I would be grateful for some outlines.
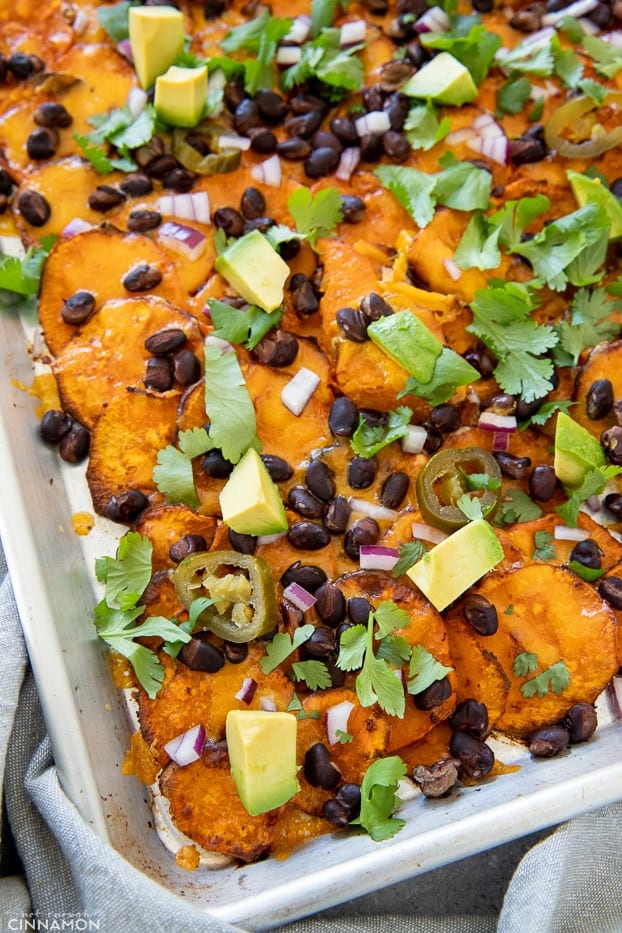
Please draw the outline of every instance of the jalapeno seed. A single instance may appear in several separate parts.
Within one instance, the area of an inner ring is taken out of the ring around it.
[[[609,379],[604,378],[594,381],[589,387],[586,398],[586,413],[591,420],[599,420],[607,416],[613,407],[614,399],[613,386]]]
[[[331,759],[326,746],[319,742],[311,746],[305,753],[303,768],[305,779],[313,786],[330,790],[337,786],[341,778],[341,774]]]
[[[569,743],[570,738],[568,730],[563,726],[557,725],[542,728],[533,733],[529,738],[529,750],[532,756],[537,757],[552,757],[558,754],[566,748]]]
[[[463,613],[466,620],[479,634],[486,636],[492,635],[498,630],[498,616],[496,607],[487,598],[480,594],[470,594],[465,600],[463,607]]]
[[[462,730],[453,733],[450,742],[450,752],[452,756],[460,760],[461,770],[471,778],[478,779],[487,775],[491,771],[495,761],[495,757],[491,748],[479,739]]]

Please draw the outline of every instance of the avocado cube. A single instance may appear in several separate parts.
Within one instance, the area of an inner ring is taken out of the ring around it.
[[[232,777],[242,803],[250,815],[254,816],[276,808],[287,802],[300,788],[297,777],[296,750],[297,723],[294,715],[286,712],[274,712],[259,710],[229,710],[226,721],[226,737]]]
[[[557,416],[554,453],[554,469],[557,477],[563,485],[573,488],[581,485],[587,472],[606,465],[606,458],[599,440],[565,413],[560,411]]]
[[[459,106],[472,100],[477,96],[477,88],[468,69],[452,55],[448,52],[441,52],[421,67],[401,89],[401,93],[411,97],[431,100],[441,104]]]
[[[229,283],[245,301],[267,312],[273,311],[281,305],[283,300],[283,289],[290,270],[286,263],[272,246],[263,234],[255,230],[236,240],[230,245],[216,258],[215,268]]]
[[[409,373],[422,383],[427,383],[432,379],[436,362],[442,351],[442,344],[412,311],[402,310],[392,315],[384,316],[368,325],[367,333],[370,339]]]
[[[287,530],[288,524],[286,513],[278,490],[270,476],[266,467],[256,450],[249,448],[236,465],[220,493],[220,504],[223,521],[238,534],[267,535]]]
[[[568,169],[567,174],[574,196],[580,208],[589,203],[595,203],[603,209],[610,221],[609,239],[614,240],[622,237],[622,204],[616,196],[598,177],[594,178]]]
[[[129,10],[129,36],[134,66],[141,86],[145,89],[151,88],[159,75],[164,73],[174,62],[183,49],[184,37],[184,20],[181,11],[171,6],[132,6]]]
[[[172,66],[164,73],[156,78],[154,104],[156,115],[162,121],[172,126],[193,127],[199,123],[205,111],[207,90],[207,68],[203,66],[195,68],[187,68]]]

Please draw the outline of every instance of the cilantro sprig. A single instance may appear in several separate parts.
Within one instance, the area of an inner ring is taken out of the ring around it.
[[[363,458],[371,458],[379,451],[406,434],[408,425],[412,417],[412,410],[405,406],[400,406],[396,410],[392,410],[387,413],[387,426],[373,426],[368,424],[364,417],[360,414],[357,426],[351,438],[351,445],[354,453]]]
[[[212,322],[214,326],[213,336],[226,340],[234,344],[243,346],[249,350],[254,349],[264,336],[281,323],[282,309],[269,313],[255,306],[251,306],[246,309],[236,308],[214,298],[208,300],[208,305]]]
[[[569,497],[567,501],[556,508],[556,512],[569,527],[576,527],[578,522],[578,516],[581,504],[591,496],[600,494],[605,488],[607,483],[622,472],[622,468],[612,465],[608,465],[587,471],[580,486],[572,490],[566,489]]]
[[[306,186],[301,186],[288,197],[287,207],[295,222],[298,233],[308,241],[312,248],[316,250],[317,238],[331,235],[338,224],[343,218],[343,208],[341,192],[337,189],[329,186],[313,194]]]
[[[0,255],[0,291],[5,291],[28,298],[38,294],[43,267],[56,240],[56,235],[49,235],[41,238],[40,246],[31,246],[23,257],[8,255]]]
[[[402,802],[397,795],[399,781],[406,775],[406,765],[397,755],[375,761],[368,767],[361,785],[361,806],[360,815],[352,821],[352,824],[362,826],[368,833],[374,842],[378,842],[391,838],[405,825],[405,821],[392,815]]]
[[[555,325],[560,344],[553,351],[555,362],[559,365],[577,365],[582,352],[586,348],[595,346],[601,342],[611,340],[620,334],[620,325],[611,319],[612,313],[622,311],[622,300],[611,300],[606,289],[601,287],[593,289],[582,288],[577,291],[569,307],[570,319]]]

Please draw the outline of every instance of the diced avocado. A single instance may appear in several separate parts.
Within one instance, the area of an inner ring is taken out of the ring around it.
[[[407,574],[439,612],[445,608],[503,559],[504,553],[493,529],[485,519],[478,519],[467,524],[436,545],[408,570]]]
[[[288,523],[284,507],[278,490],[260,456],[253,448],[249,448],[234,468],[220,494],[220,503],[223,521],[234,531],[241,534],[260,535],[275,534],[288,529]]]
[[[274,712],[259,710],[229,710],[226,721],[226,737],[232,777],[241,800],[247,811],[254,816],[276,808],[288,801],[300,788],[297,777],[296,750],[297,723],[294,715],[286,712]]]
[[[433,375],[436,362],[442,351],[442,344],[412,311],[403,310],[380,318],[368,325],[367,332],[371,340],[390,356],[410,374],[423,383],[429,382]]]
[[[578,487],[583,481],[587,472],[606,465],[606,458],[599,440],[583,427],[566,414],[560,411],[557,416],[555,436],[554,461],[555,474],[562,484],[569,487]]]
[[[135,69],[141,86],[145,89],[151,88],[157,77],[167,71],[181,52],[184,44],[184,20],[181,11],[171,6],[131,6],[129,10],[129,36]]]
[[[622,203],[599,178],[592,178],[580,173],[568,170],[567,176],[578,205],[582,207],[589,203],[594,203],[600,206],[606,213],[610,221],[609,239],[613,240],[622,236]]]
[[[431,100],[441,104],[459,106],[472,100],[477,96],[477,88],[468,69],[452,55],[448,52],[441,52],[420,68],[401,89],[401,93],[411,97]]]
[[[164,73],[156,78],[154,104],[157,118],[170,125],[182,127],[194,127],[199,123],[205,111],[207,90],[207,68],[203,66],[195,68],[187,68],[172,66]]]
[[[281,306],[283,299],[283,288],[290,271],[286,263],[261,233],[255,230],[236,240],[230,245],[216,258],[215,268],[229,283],[245,301],[262,309],[268,313]]]

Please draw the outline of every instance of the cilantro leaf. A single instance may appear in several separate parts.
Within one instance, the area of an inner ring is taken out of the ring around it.
[[[378,606],[373,614],[374,619],[378,626],[378,633],[377,637],[381,639],[388,635],[392,634],[397,628],[406,628],[410,623],[410,618],[406,611],[397,606],[397,604],[390,600],[383,600]]]
[[[235,353],[230,351],[224,352],[217,346],[206,344],[204,349],[205,363],[205,408],[210,421],[209,435],[215,446],[220,448],[224,458],[236,464],[247,449],[258,444],[256,432],[256,418],[254,406],[246,385]]]
[[[326,689],[332,686],[332,681],[331,676],[325,663],[318,660],[308,660],[301,662],[295,662],[292,666],[292,670],[294,678],[297,682],[304,681],[310,690]]]
[[[298,232],[304,235],[312,247],[316,248],[317,238],[331,235],[336,226],[343,218],[342,196],[339,190],[333,187],[323,188],[314,195],[307,187],[301,186],[290,195],[287,203],[288,209],[294,219]]]
[[[444,117],[439,121],[438,112],[432,102],[418,103],[411,107],[404,123],[404,132],[413,150],[420,149],[427,151],[448,134],[452,124],[448,117]]]
[[[521,431],[526,429],[530,424],[539,425],[545,424],[556,412],[561,411],[567,413],[572,406],[577,403],[567,400],[553,400],[543,403],[531,416],[519,422],[519,428]]]
[[[412,217],[420,228],[426,227],[431,221],[434,215],[435,199],[433,195],[435,182],[434,176],[405,167],[397,166],[379,165],[374,171],[383,186],[391,192]]]
[[[421,44],[428,48],[449,52],[468,69],[476,84],[481,83],[486,76],[502,43],[501,38],[488,30],[476,17],[454,16],[451,21],[451,27],[448,31],[423,33],[420,37]]]
[[[116,170],[129,171],[135,170],[136,164],[131,160],[125,159],[121,160],[110,158],[102,145],[94,143],[89,137],[75,133],[72,137],[82,151],[84,156],[91,164],[97,173],[102,175],[111,173]]]
[[[153,138],[156,119],[154,105],[146,104],[140,114],[134,119],[131,115],[128,123],[107,136],[108,141],[123,155],[127,155],[128,150],[135,149],[149,142]]]
[[[542,697],[551,691],[559,696],[570,684],[570,674],[564,660],[560,660],[535,677],[521,685],[521,693],[527,698],[535,696]]]
[[[129,37],[129,11],[130,7],[137,5],[137,0],[123,0],[108,7],[97,7],[97,18],[99,23],[114,42],[118,43]]]
[[[536,654],[525,651],[516,656],[513,663],[513,671],[516,677],[525,677],[530,674],[534,673],[538,665],[538,658]]]
[[[609,300],[606,288],[597,288],[593,290],[582,288],[577,291],[570,305],[570,321],[563,321],[555,327],[559,340],[559,346],[554,349],[554,360],[560,365],[576,365],[584,348],[595,346],[602,341],[609,341],[620,334],[620,325],[611,319],[612,313],[622,311],[622,302]]]
[[[401,405],[398,409],[389,411],[386,427],[368,425],[364,417],[360,414],[357,426],[351,438],[351,445],[354,452],[359,456],[365,458],[371,458],[380,450],[407,433],[407,428],[412,416],[412,409]]]
[[[404,389],[398,397],[408,394],[414,395],[427,401],[434,406],[448,401],[454,394],[459,386],[465,385],[477,380],[479,376],[477,370],[457,353],[444,345],[440,354],[435,360],[433,373],[429,382],[423,383],[411,375],[408,379]]]
[[[42,238],[40,246],[31,246],[21,260],[18,256],[0,255],[0,289],[27,297],[33,297],[38,294],[43,267],[56,240],[56,235],[51,235]]]
[[[486,216],[477,211],[471,218],[468,223],[453,256],[454,261],[459,268],[465,270],[473,268],[484,270],[497,268],[501,261],[501,255],[498,244],[502,231],[502,227],[492,225]]]
[[[407,683],[407,689],[410,695],[416,695],[427,689],[431,684],[444,678],[454,668],[445,666],[436,660],[430,652],[421,643],[413,646],[409,669],[409,679]]]
[[[496,96],[496,110],[502,114],[516,114],[520,113],[531,94],[531,83],[527,78],[514,76],[498,89]]]
[[[585,50],[592,58],[595,70],[600,74],[611,79],[622,69],[622,49],[594,36],[585,35],[582,40],[582,45]]]
[[[303,45],[301,58],[298,63],[285,70],[281,78],[281,86],[288,91],[314,78],[325,84],[324,95],[339,100],[346,92],[358,90],[364,82],[364,70],[362,62],[355,55],[361,46],[353,46],[342,50],[340,46],[340,30],[335,28],[324,28],[312,42],[308,42]]]
[[[200,503],[194,484],[193,469],[191,459],[185,454],[172,445],[168,446],[158,451],[156,465],[153,471],[153,479],[159,491],[166,496],[169,502],[185,504],[191,508],[197,508]]]
[[[622,473],[622,468],[610,465],[587,471],[580,486],[570,491],[569,499],[562,505],[557,507],[555,511],[569,527],[576,527],[581,503],[591,496],[601,493],[609,480]]]
[[[553,544],[554,536],[545,530],[539,530],[534,533],[534,549],[531,556],[532,560],[543,560],[541,561],[555,560],[556,556],[556,551]]]
[[[392,570],[392,576],[396,578],[402,575],[419,560],[421,559],[426,552],[426,548],[422,541],[418,540],[414,540],[399,547],[399,558]]]
[[[367,644],[367,625],[359,624],[347,629],[342,635],[340,641],[340,647],[337,665],[341,670],[349,671],[361,669]]]
[[[405,709],[405,701],[403,685],[393,670],[384,659],[376,657],[371,650],[367,650],[363,666],[356,679],[356,693],[362,707],[372,706],[375,702],[389,715],[403,717]]]
[[[439,160],[444,169],[440,173],[428,174],[408,167],[384,165],[377,166],[374,172],[381,182],[410,214],[421,229],[433,219],[436,203],[458,210],[467,211],[487,208],[489,200],[491,187],[491,175],[486,171],[478,168],[469,162],[458,162],[450,152]]]
[[[260,659],[260,665],[264,674],[269,674],[274,670],[296,650],[301,645],[310,638],[314,630],[314,626],[310,624],[305,624],[295,630],[293,638],[288,634],[280,632],[275,635],[272,641],[266,643],[266,655]]]
[[[341,744],[352,743],[354,736],[338,728],[335,733]]]
[[[535,44],[527,38],[520,42],[512,49],[498,49],[495,58],[496,65],[510,74],[515,72],[531,74],[542,77],[549,76],[554,72],[554,57],[551,44],[545,45]]]
[[[213,336],[226,340],[234,344],[245,346],[248,350],[252,350],[269,331],[279,326],[282,319],[282,309],[269,313],[255,306],[251,306],[246,309],[237,308],[215,299],[208,299],[211,319],[214,326]]]
[[[361,810],[359,816],[351,822],[363,827],[374,841],[378,842],[391,838],[405,825],[405,821],[391,816],[399,805],[400,801],[396,793],[400,780],[405,776],[407,769],[405,763],[396,755],[387,758],[376,760],[368,767],[361,785]]]
[[[108,556],[97,559],[95,568],[98,581],[105,584],[105,604],[112,608],[129,609],[135,605],[150,581],[152,569],[151,564],[153,546],[150,540],[136,532],[129,531],[120,539],[115,559]]]
[[[505,524],[510,524],[535,520],[542,515],[542,510],[537,504],[533,502],[527,494],[521,490],[515,489],[507,489],[503,495],[497,511],[492,520],[492,524],[501,527]]]
[[[456,505],[463,513],[469,521],[476,521],[484,517],[484,515],[479,497],[473,497],[466,493],[465,493],[456,500]]]
[[[311,5],[311,17],[312,35],[317,36],[324,28],[332,26],[339,7],[344,13],[348,5],[347,0],[312,0]]]
[[[507,201],[501,209],[490,215],[489,221],[492,225],[501,227],[499,241],[500,245],[512,252],[523,242],[523,234],[537,218],[550,208],[550,201],[545,195],[540,194],[533,196],[528,196],[515,200]]]
[[[179,432],[178,443],[180,449],[188,458],[192,459],[207,452],[213,448],[214,444],[210,436],[205,428],[196,427]]]
[[[382,640],[377,651],[377,658],[385,660],[389,664],[395,666],[396,668],[401,667],[404,662],[409,660],[411,653],[411,647],[403,636],[386,635]]]

